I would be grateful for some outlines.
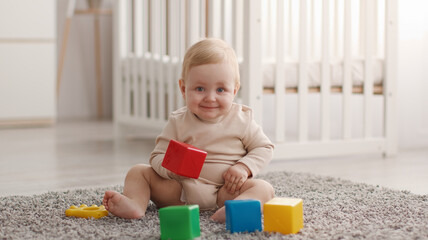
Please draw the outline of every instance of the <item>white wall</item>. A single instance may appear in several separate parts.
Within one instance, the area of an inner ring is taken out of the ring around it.
[[[422,0],[399,0],[399,45],[398,84],[399,137],[399,144],[400,148],[405,148],[428,147],[428,83],[428,15],[426,10],[428,9],[428,1]]]
[[[426,11],[428,7],[428,1],[422,0],[399,0],[399,45],[398,84],[399,144],[400,148],[428,147],[428,97],[428,15]],[[93,45],[93,21],[91,16],[75,16],[73,20],[64,69],[63,82],[58,107],[58,114],[60,119],[79,118],[95,118],[97,114],[96,109],[96,98]],[[112,24],[111,17],[101,17],[102,33],[102,76],[104,87],[104,108],[106,117],[110,119],[112,111],[112,98],[111,89],[112,73],[111,68],[112,58],[111,46],[112,42]],[[65,18],[66,0],[59,0],[58,5],[58,40],[59,46],[62,41],[63,25]],[[78,6],[85,7],[86,1],[77,0]],[[105,6],[111,6],[110,2],[105,0]]]

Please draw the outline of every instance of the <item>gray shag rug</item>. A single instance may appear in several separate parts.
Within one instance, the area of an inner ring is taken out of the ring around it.
[[[274,172],[258,176],[273,184],[277,196],[302,198],[304,202],[304,227],[298,234],[292,235],[271,234],[262,232],[231,234],[225,229],[225,225],[212,222],[208,219],[214,211],[201,212],[200,216],[201,238],[206,239],[428,239],[428,195],[417,195],[404,191],[397,191],[370,185],[357,183],[329,177],[324,177],[308,174],[285,172]],[[121,219],[111,215],[100,219],[86,219],[66,217],[64,212],[70,205],[79,205],[83,203],[89,205],[95,204],[100,205],[105,190],[110,189],[122,192],[122,186],[109,186],[111,187],[51,192],[45,194],[29,196],[12,196],[0,198],[0,239],[160,239],[160,234],[158,212],[154,205],[150,204],[145,218],[136,220]]]

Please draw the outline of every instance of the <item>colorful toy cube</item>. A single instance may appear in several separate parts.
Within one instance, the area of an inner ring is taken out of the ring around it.
[[[278,232],[284,234],[294,234],[299,232],[303,227],[303,203],[302,199],[292,198],[273,198],[273,199],[265,203],[263,208],[264,214],[264,231],[271,232]]]
[[[179,239],[192,239],[200,237],[199,205],[185,205],[183,206],[173,206],[162,208],[159,211],[161,238],[162,239],[172,239],[170,240]]]
[[[232,233],[239,232],[253,232],[257,230],[262,232],[261,215],[261,206],[260,201],[256,200],[249,199],[245,200],[229,200],[225,201],[226,213],[226,229]]]
[[[174,140],[170,140],[162,165],[164,167],[176,174],[183,176],[198,179],[207,154],[205,151],[198,149],[192,145],[180,142]]]

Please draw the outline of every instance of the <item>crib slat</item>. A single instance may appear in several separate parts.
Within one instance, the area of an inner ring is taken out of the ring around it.
[[[385,70],[386,70],[383,84],[385,88],[384,94],[385,100],[384,106],[385,108],[385,113],[384,118],[386,145],[385,156],[395,156],[397,153],[398,138],[397,133],[397,102],[396,98],[397,90],[397,49],[398,42],[397,41],[397,22],[398,16],[397,5],[397,0],[385,0],[385,6],[386,10],[385,19],[385,57]]]
[[[132,59],[133,45],[133,12],[132,5],[130,1],[128,1],[126,11],[126,38],[127,42],[126,47],[126,59],[124,63],[125,64],[124,69],[124,110],[124,116],[131,116],[131,85],[132,71],[131,73],[132,62],[131,57]]]
[[[149,0],[143,0],[141,6],[141,10],[136,12],[141,14],[140,18],[142,19],[141,29],[142,35],[141,41],[142,54],[140,58],[139,65],[139,74],[140,78],[139,91],[139,97],[138,99],[141,103],[139,107],[141,114],[141,119],[146,120],[148,115],[149,115],[148,111],[149,109],[147,105],[148,103],[147,93],[148,79],[148,66],[150,55],[148,52],[149,50],[149,44],[151,36],[150,37],[149,25],[150,21],[149,16],[150,9],[149,8]]]
[[[240,18],[238,4],[239,4],[237,0],[233,0],[232,3],[231,8],[232,16],[231,33],[232,31],[231,38],[231,43],[233,48],[234,48],[237,55],[238,57],[240,54],[240,53],[238,49],[238,40],[239,32],[240,28],[238,24],[239,22],[239,16]]]
[[[117,3],[117,16],[116,22],[117,26],[115,26],[117,30],[117,36],[115,36],[117,39],[118,46],[117,53],[120,55],[116,56],[121,60],[125,58],[126,57],[127,47],[127,43],[126,39],[127,33],[127,9],[126,5],[127,6],[125,1],[121,1]],[[122,62],[120,62],[120,66],[122,66]]]
[[[139,108],[141,113],[140,112],[140,116],[143,120],[147,119],[147,65],[146,57],[144,55],[139,59],[138,64],[139,68],[138,68],[140,80],[139,87],[139,95],[137,99],[135,100],[140,102]]]
[[[261,0],[254,0],[252,1],[244,1],[244,34],[243,59],[244,57],[243,66],[242,89],[241,87],[242,93],[243,103],[248,105],[253,108],[255,121],[262,125],[262,90],[263,88],[261,78],[262,80],[262,73],[260,68],[262,55],[261,52],[261,25],[260,21],[261,17]]]
[[[186,49],[186,4],[185,0],[179,0],[179,25],[179,53],[180,65],[182,65],[182,61],[184,57]],[[183,106],[184,104],[179,88],[176,88],[176,93],[177,99],[176,97],[177,104],[176,108]],[[181,78],[181,69],[177,67],[176,72],[177,79]]]
[[[166,76],[167,82],[167,102],[166,113],[169,114],[165,116],[168,116],[172,111],[176,110],[174,108],[174,99],[175,93],[174,95],[174,90],[176,86],[176,82],[174,80],[175,77],[174,72],[174,64],[179,60],[176,58],[170,58],[170,59],[167,65],[167,78]]]
[[[371,0],[373,1],[372,5],[373,9],[373,18],[374,22],[372,22],[373,32],[373,52],[375,57],[378,52],[378,15],[378,0]]]
[[[186,0],[178,0],[179,2],[179,27],[179,52],[179,58],[182,59],[183,59],[185,54],[186,48]]]
[[[321,141],[328,141],[330,138],[330,96],[331,92],[330,89],[331,85],[330,80],[330,52],[329,43],[330,45],[329,36],[329,0],[323,0],[322,5],[322,60],[322,80],[321,105],[322,103],[321,112]]]
[[[131,116],[135,116],[137,115],[136,108],[137,101],[135,101],[136,95],[137,85],[137,81],[138,77],[137,70],[136,56],[137,46],[136,42],[137,38],[136,33],[136,24],[137,19],[136,18],[137,16],[135,12],[136,11],[135,6],[129,10],[131,11],[130,17],[131,25],[130,29],[132,32],[130,35],[131,39],[130,39],[132,46],[131,51],[129,57],[130,74],[129,77],[129,98],[130,104],[129,108],[130,114]]]
[[[208,18],[207,16],[208,22],[208,37],[219,37],[220,35],[220,24],[218,24],[222,21],[219,19],[220,13],[219,15],[220,7],[220,1],[208,1]]]
[[[179,26],[180,28],[179,21],[180,21],[179,16],[179,11],[176,10],[179,9],[179,1],[169,1],[169,6],[168,4],[169,9],[168,14],[169,12],[169,32],[168,36],[169,50],[170,59],[167,72],[168,76],[167,79],[168,87],[167,96],[168,94],[167,112],[168,114],[175,110],[175,88],[177,84],[175,80],[177,76],[176,75],[174,65],[174,59],[178,62],[179,52],[179,45],[177,39],[179,39]]]
[[[231,30],[231,43],[239,59],[240,53],[240,51],[238,46],[239,44],[239,35],[241,34],[240,30],[241,30],[239,23],[240,23],[240,19],[242,16],[239,11],[241,8],[237,6],[241,6],[240,1],[236,0],[232,1],[231,10],[232,25]]]
[[[116,104],[120,107],[119,116],[125,116],[126,114],[126,109],[125,86],[125,81],[126,83],[125,77],[126,69],[126,65],[125,61],[121,60],[120,65],[120,73],[119,84],[118,82],[119,87],[117,91],[117,93],[120,97],[120,103],[118,103]]]
[[[163,54],[162,56],[161,54],[158,64],[157,68],[156,68],[158,72],[158,80],[157,89],[158,93],[157,98],[157,102],[156,109],[157,107],[158,116],[157,114],[159,120],[164,120],[166,111],[165,106],[165,86],[166,88],[165,80],[166,76],[165,71],[167,70],[166,67],[166,63],[164,60]]]
[[[367,0],[360,0],[360,9],[359,14],[360,12],[359,21],[359,54],[362,56],[364,56],[365,52],[364,53],[365,49],[366,30],[366,18],[367,20],[366,11],[366,4]]]
[[[133,15],[132,10],[133,12],[131,1],[129,0],[127,4],[126,14],[127,18],[127,28],[126,26],[127,32],[126,36],[127,42],[127,50],[126,48],[127,55],[132,52],[133,52]]]
[[[167,6],[166,0],[158,0],[159,2],[160,13],[159,14],[159,23],[160,31],[159,35],[160,39],[160,49],[159,49],[161,56],[162,56],[166,55],[167,51],[167,16],[166,18],[167,10],[166,8]]]
[[[150,37],[149,30],[149,21],[150,23],[149,14],[150,11],[149,6],[149,0],[143,0],[142,7],[142,22],[143,20],[142,27],[142,52],[145,53],[149,51],[149,41]]]
[[[123,60],[126,47],[125,46],[126,26],[126,21],[124,16],[126,16],[126,6],[124,1],[119,1],[114,3],[114,17],[115,15],[114,21],[113,28],[115,43],[113,47],[114,80],[113,84],[114,104],[113,112],[114,110],[115,132],[116,135],[120,135],[118,120],[123,114],[124,107],[123,90],[123,85],[124,67]]]
[[[200,1],[199,4],[200,4],[199,8],[200,8],[198,12],[201,14],[199,14],[200,28],[199,32],[201,37],[205,37],[207,32],[206,28],[207,24],[207,11],[206,13],[207,5],[207,1]]]
[[[178,55],[178,50],[177,41],[179,37],[178,32],[179,15],[177,10],[179,5],[178,6],[178,1],[168,1],[168,32],[167,36],[168,51],[170,56],[173,57],[177,57]]]
[[[122,101],[120,92],[121,86],[121,78],[122,80],[121,73],[122,75],[121,53],[120,48],[122,40],[121,39],[121,27],[120,29],[121,23],[121,15],[120,13],[123,7],[123,2],[116,2],[112,4],[113,8],[113,15],[116,16],[113,20],[113,25],[112,29],[113,33],[113,42],[114,42],[112,51],[113,59],[113,80],[112,84],[113,92],[112,90],[113,98],[113,115],[114,129],[115,135],[120,135],[119,125],[117,120],[121,115],[121,109],[123,109],[121,106]]]
[[[308,138],[308,88],[307,61],[307,5],[307,0],[300,0],[300,7],[299,26],[300,30],[299,37],[299,77],[298,90],[299,108],[298,112],[299,134],[299,142],[306,142]]]
[[[126,60],[124,63],[124,80],[123,84],[124,84],[123,90],[124,102],[124,115],[126,116],[130,116],[131,114],[131,100],[130,102],[131,94],[130,96],[131,89],[130,84],[131,68],[131,64],[130,55],[128,55]]]
[[[148,83],[149,87],[148,96],[148,112],[147,116],[149,119],[153,119],[155,115],[155,76],[155,60],[152,54],[148,60],[147,65],[148,63],[148,70],[149,76]]]
[[[264,27],[265,35],[265,41],[263,44],[266,50],[267,54],[268,57],[272,57],[274,56],[273,49],[274,43],[275,45],[274,29],[272,29],[274,25],[272,22],[273,22],[273,16],[272,12],[274,12],[274,7],[272,7],[272,1],[274,0],[268,0],[262,5],[265,6],[265,13],[266,19]]]
[[[339,16],[339,2],[340,1],[336,0],[334,2],[334,24],[333,35],[334,33],[333,43],[334,49],[333,47],[334,53],[334,55],[333,55],[336,59],[339,58],[339,52],[340,54],[339,47],[339,42],[340,44],[339,35],[339,21],[340,23]]]
[[[184,106],[184,100],[181,93],[180,88],[177,86],[178,87],[174,87],[175,92],[175,96],[176,106],[175,106],[177,109],[183,106]],[[178,62],[174,67],[174,72],[175,76],[176,76],[174,80],[180,79],[181,77],[182,68],[181,70],[182,62],[181,60],[178,60]],[[177,82],[175,83],[177,84]]]
[[[166,47],[165,49],[166,44],[165,40],[166,40],[166,0],[158,0],[159,4],[159,29],[160,27],[159,36],[160,40],[161,38],[161,43],[159,51],[160,55],[157,69],[158,75],[158,83],[157,87],[158,93],[157,98],[157,102],[158,120],[164,120],[165,118],[165,76],[164,71],[165,73],[165,64],[164,57],[166,54]]]
[[[277,3],[277,16],[276,27],[277,25],[276,34],[276,52],[275,91],[275,95],[276,117],[275,121],[276,127],[276,141],[281,142],[285,141],[285,113],[284,109],[285,91],[284,93],[285,85],[285,79],[284,44],[284,13],[283,15],[284,7],[284,1],[280,0]]]
[[[138,81],[137,83],[138,75],[138,65],[137,58],[134,53],[130,58],[130,67],[131,65],[130,74],[130,95],[129,99],[130,103],[130,115],[133,116],[138,116],[139,112],[138,110],[139,104],[137,100],[138,98]]]
[[[374,44],[373,39],[374,37],[373,26],[375,22],[373,9],[373,1],[367,1],[365,10],[366,14],[366,18],[365,23],[366,23],[365,54],[364,66],[365,70],[364,77],[364,137],[369,139],[372,135],[373,109],[372,101],[373,97],[373,71],[372,69],[373,65],[373,61],[374,53],[373,55]]]
[[[135,52],[133,62],[133,97],[131,100],[133,101],[134,115],[140,117],[144,114],[142,106],[141,96],[145,93],[141,91],[141,61],[140,61],[143,51],[143,22],[144,24],[143,15],[144,17],[143,10],[143,0],[135,0],[134,3],[134,35],[133,33],[134,38]]]
[[[170,113],[174,110],[173,107],[174,103],[173,99],[174,95],[173,88],[173,69],[172,56],[166,64],[166,71],[165,78],[166,82],[165,101],[165,108],[164,112],[165,114],[162,119],[163,120],[167,120]]]
[[[143,9],[143,0],[134,0],[134,36],[135,52],[138,57],[142,55],[143,49],[143,22],[144,24],[143,18],[144,14],[142,13]]]
[[[351,56],[352,52],[351,50],[352,46],[351,41],[352,41],[351,34],[352,33],[351,28],[351,18],[352,20],[351,11],[351,0],[345,0],[345,15],[344,34],[345,32],[344,39],[344,62],[343,69],[344,67],[343,94],[343,127],[342,131],[343,139],[351,139],[352,113],[352,104],[351,100],[352,92],[352,72],[351,70],[352,66],[352,62]]]
[[[315,17],[315,0],[311,0],[310,3],[311,3],[310,6],[310,33],[309,37],[310,41],[310,48],[309,53],[310,59],[313,59],[315,56],[315,48],[316,38],[317,40],[315,33],[316,24]]]
[[[162,39],[160,39],[160,12],[160,1],[151,1],[150,4],[152,9],[151,10],[151,21],[150,21],[152,25],[151,28],[151,34],[152,38],[151,44],[152,46],[151,51],[155,57],[156,56],[160,53],[160,48]]]
[[[186,29],[187,35],[186,48],[190,47],[190,46],[198,41],[200,37],[200,21],[199,12],[200,4],[199,0],[188,0],[187,3],[187,14],[186,12],[187,20],[187,24]]]
[[[151,26],[150,27],[151,31],[150,35],[151,37],[150,42],[151,40],[151,52],[150,56],[148,70],[149,68],[149,112],[148,119],[155,119],[156,113],[156,87],[157,75],[156,69],[157,65],[156,63],[159,59],[159,50],[160,46],[159,31],[160,31],[159,26],[159,19],[160,21],[159,13],[160,15],[159,6],[159,1],[150,1],[150,22]]]
[[[294,34],[293,33],[293,11],[292,9],[293,5],[291,0],[289,1],[288,2],[288,11],[286,15],[288,16],[288,25],[287,32],[289,32],[288,37],[287,55],[292,56],[293,50],[293,42],[294,44],[293,38]]]
[[[223,40],[227,40],[226,35],[227,34],[226,31],[226,7],[227,9],[226,1],[224,0],[220,0],[221,8],[220,14],[221,32],[221,36],[220,36]]]

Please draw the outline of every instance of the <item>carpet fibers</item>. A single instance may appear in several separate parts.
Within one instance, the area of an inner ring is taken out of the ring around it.
[[[285,172],[272,172],[258,177],[269,181],[274,186],[277,196],[302,198],[304,205],[304,227],[298,234],[292,235],[271,234],[262,232],[231,234],[225,230],[225,225],[212,222],[208,218],[214,211],[200,212],[201,239],[428,239],[428,195],[417,195],[404,191],[397,191],[370,185],[357,183],[329,177],[324,177],[308,174]],[[83,219],[66,217],[63,211],[72,205],[79,205],[83,203],[89,205],[95,204],[100,205],[105,190],[110,189],[121,191],[123,186],[112,186],[103,188],[83,189],[58,192],[49,192],[45,194],[29,196],[12,196],[0,198],[0,239],[160,239],[158,212],[154,205],[150,205],[144,219],[134,220],[121,219],[111,215],[100,219]]]

